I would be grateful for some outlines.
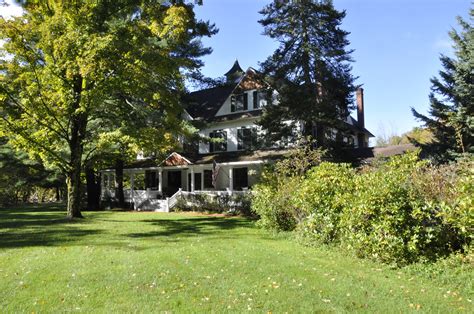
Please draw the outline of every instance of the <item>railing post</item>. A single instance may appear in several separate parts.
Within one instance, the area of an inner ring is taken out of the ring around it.
[[[228,194],[232,194],[233,190],[233,169],[230,165],[229,172],[229,176],[228,174],[229,182],[229,189],[230,193]]]
[[[190,192],[194,192],[195,188],[195,179],[194,168],[191,167],[190,172],[191,175]]]

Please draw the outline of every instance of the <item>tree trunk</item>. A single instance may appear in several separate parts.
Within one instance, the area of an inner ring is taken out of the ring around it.
[[[56,202],[59,202],[60,200],[60,190],[59,186],[56,186],[55,188]]]
[[[87,210],[93,211],[94,210],[99,210],[100,208],[100,184],[98,181],[97,175],[92,167],[86,167],[85,171],[86,177],[87,202]]]
[[[67,175],[67,214],[69,218],[83,218],[81,211],[81,177],[82,165],[83,141],[86,137],[87,121],[88,116],[86,112],[80,112],[72,116],[70,121],[71,123],[71,128],[69,144],[70,153],[69,168]],[[80,108],[82,90],[84,83],[82,77],[78,75],[74,82],[74,92],[76,96],[74,107],[74,109]]]
[[[317,148],[318,147],[324,147],[325,145],[325,128],[321,124],[317,124],[316,135]]]
[[[81,167],[70,171],[67,176],[67,214],[69,218],[83,218],[81,211],[81,181],[80,177],[81,171]]]
[[[116,160],[115,168],[116,182],[116,197],[118,202],[117,206],[120,208],[126,208],[124,193],[123,186],[123,173],[124,161],[120,158]]]

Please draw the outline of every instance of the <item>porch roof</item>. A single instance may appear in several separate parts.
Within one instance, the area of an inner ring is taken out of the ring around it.
[[[154,168],[180,166],[199,165],[209,164],[210,166],[214,161],[218,163],[246,162],[253,163],[257,161],[261,161],[264,162],[279,159],[285,156],[290,150],[259,150],[250,152],[243,151],[218,153],[212,154],[206,154],[192,155],[175,152],[171,154],[164,160],[161,159],[151,158],[135,161],[124,166],[124,169],[133,169]]]
[[[239,151],[218,153],[206,154],[201,154],[194,157],[194,158],[190,156],[188,159],[192,161],[194,165],[195,164],[212,164],[214,161],[218,163],[241,162],[267,161],[279,159],[285,156],[290,150],[259,150],[255,151]]]

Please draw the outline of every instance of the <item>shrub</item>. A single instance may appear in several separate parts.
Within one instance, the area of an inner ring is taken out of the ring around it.
[[[268,229],[280,231],[289,231],[294,230],[301,218],[299,209],[295,205],[293,195],[297,192],[298,188],[301,183],[301,178],[295,177],[289,177],[285,181],[281,181],[277,185],[265,184],[258,184],[253,190],[252,207],[252,211],[257,214],[260,218],[258,225]]]
[[[286,158],[264,169],[262,176],[261,183],[254,187],[251,208],[254,213],[260,217],[258,225],[265,228],[280,231],[289,231],[294,230],[299,223],[307,216],[302,212],[301,203],[297,201],[297,195],[304,178],[304,174],[312,167],[320,163],[325,152],[319,149],[313,150],[311,140],[306,145],[290,151]]]
[[[239,214],[249,216],[250,214],[250,201],[251,197],[250,194],[245,194],[235,193],[231,195],[224,193],[219,195],[215,195],[192,193],[179,197],[176,207],[176,211],[190,211],[214,213],[218,213]]]
[[[297,192],[296,201],[296,205],[300,207],[305,218],[298,228],[299,236],[306,240],[306,242],[329,243],[338,240],[340,231],[340,217],[347,203],[351,201],[349,197],[352,193],[354,189],[354,181],[355,171],[347,164],[336,164],[327,162],[323,162],[320,166],[313,168],[307,175]]]
[[[418,151],[395,157],[387,162],[355,171],[345,164],[322,163],[303,175],[279,176],[279,171],[267,171],[268,175],[254,191],[252,208],[261,217],[259,224],[264,227],[276,230],[297,230],[298,236],[310,244],[327,244],[336,243],[355,252],[358,256],[371,258],[388,263],[406,264],[417,261],[435,260],[455,252],[461,252],[469,250],[474,228],[473,210],[474,206],[474,169],[472,160],[439,167],[430,166],[427,162],[418,160]]]
[[[342,221],[343,237],[342,241],[346,247],[355,250],[358,256],[374,258],[389,263],[405,264],[422,259],[428,259],[432,260],[460,249],[466,242],[466,238],[455,224],[447,218],[459,214],[459,206],[450,206],[443,200],[447,194],[437,193],[438,198],[434,197],[433,193],[423,192],[415,177],[424,178],[424,183],[432,174],[424,161],[420,162],[417,158],[417,153],[410,153],[405,155],[392,158],[388,163],[378,168],[369,170],[356,177],[352,205],[345,208]],[[452,219],[460,223],[459,216]]]

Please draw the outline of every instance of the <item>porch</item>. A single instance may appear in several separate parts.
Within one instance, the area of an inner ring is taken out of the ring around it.
[[[236,162],[220,164],[215,167],[211,164],[138,168],[124,169],[124,190],[125,202],[130,204],[134,210],[149,210],[167,212],[176,205],[180,197],[205,194],[214,197],[219,197],[247,193],[250,187],[255,184],[261,171],[262,162],[258,161],[251,162]],[[116,187],[115,169],[102,170],[102,200],[114,200]]]

